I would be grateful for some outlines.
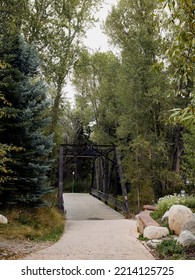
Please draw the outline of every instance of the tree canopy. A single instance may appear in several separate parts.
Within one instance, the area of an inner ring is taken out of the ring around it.
[[[0,3],[0,133],[0,187],[1,203],[15,203],[40,204],[42,196],[51,190],[51,182],[55,187],[57,179],[59,143],[88,143],[117,145],[120,150],[125,181],[129,199],[135,212],[139,211],[143,203],[151,203],[161,196],[170,193],[179,192],[183,189],[193,194],[195,185],[194,170],[195,119],[194,98],[194,54],[195,46],[194,19],[195,3],[191,0],[161,0],[157,1],[143,0],[120,0],[110,11],[104,23],[104,31],[108,36],[110,44],[118,50],[117,54],[111,51],[103,52],[97,51],[91,52],[88,48],[83,46],[82,40],[87,30],[95,21],[95,13],[104,0],[61,0],[57,1],[47,0],[13,0],[9,1],[5,0]],[[66,100],[66,85],[70,76],[76,91],[74,108]],[[83,180],[90,177],[88,173],[91,164],[79,167],[83,174],[78,177]]]

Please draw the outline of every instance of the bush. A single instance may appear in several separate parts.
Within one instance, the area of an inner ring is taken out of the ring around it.
[[[195,211],[195,196],[188,196],[174,195],[170,195],[159,199],[157,206],[157,210],[154,213],[155,218],[161,218],[167,210],[168,211],[171,207],[171,206],[176,205],[183,205],[187,207],[192,209],[192,211]]]

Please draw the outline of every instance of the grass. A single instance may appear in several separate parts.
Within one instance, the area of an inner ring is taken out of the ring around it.
[[[58,212],[59,211],[55,208],[44,207],[44,208],[30,210],[28,209],[19,209],[7,210],[2,213],[4,215],[8,218],[9,223],[4,225],[5,224],[0,224],[0,237],[6,239],[28,239],[38,241],[57,241],[63,233],[64,229],[64,216]]]
[[[142,241],[146,241],[150,239],[144,237],[143,234],[140,234],[138,238],[138,240]]]

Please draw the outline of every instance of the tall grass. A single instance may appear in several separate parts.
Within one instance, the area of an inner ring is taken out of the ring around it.
[[[0,237],[8,239],[13,239],[17,238],[22,239],[27,239],[41,241],[47,240],[54,241],[58,240],[63,232],[64,228],[64,216],[58,212],[59,211],[55,208],[44,207],[44,208],[30,210],[28,209],[15,209],[11,211],[7,210],[3,213],[8,219],[9,223],[5,225],[1,224],[0,227]]]

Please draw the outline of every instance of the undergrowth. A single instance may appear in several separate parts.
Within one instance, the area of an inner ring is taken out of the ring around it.
[[[156,250],[157,255],[158,253],[159,259],[174,260],[194,260],[195,258],[195,246],[184,247],[171,237],[173,233],[170,229],[170,236],[168,236],[172,239],[163,240],[162,243],[158,244]],[[195,212],[195,196],[168,195],[160,199],[159,200],[157,206],[157,210],[156,210],[150,214],[152,218],[158,222],[161,226],[169,228],[168,220],[165,219],[163,222],[161,219],[165,212],[169,210],[173,205],[183,205],[189,208],[194,212]]]
[[[8,218],[9,224],[0,224],[0,237],[7,239],[27,239],[39,241],[57,241],[62,234],[64,229],[64,215],[58,212],[57,208],[51,207],[43,207],[45,208],[33,209],[32,210],[26,209],[21,209],[5,210],[2,214]]]
[[[158,254],[160,259],[171,260],[194,260],[195,258],[195,246],[188,247],[184,247],[178,243],[176,242],[178,241],[171,239],[173,240],[165,240],[157,246],[156,251]]]
[[[185,251],[183,246],[179,244],[178,244],[176,240],[164,240],[161,244],[157,245],[157,251],[161,259],[168,259],[172,260],[177,259],[183,259],[185,256]]]

